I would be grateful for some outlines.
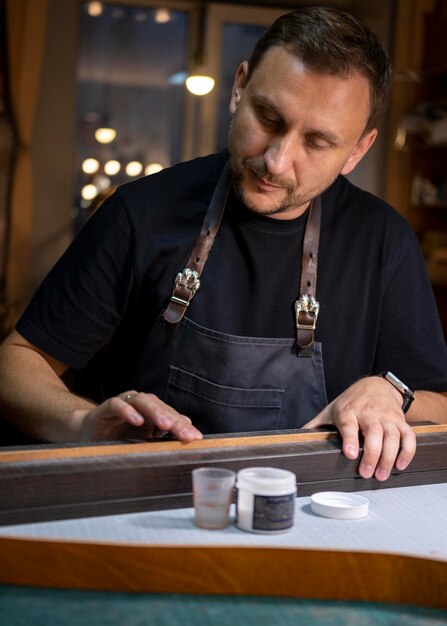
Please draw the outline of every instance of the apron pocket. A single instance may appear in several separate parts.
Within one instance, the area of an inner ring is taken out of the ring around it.
[[[219,385],[184,370],[171,366],[165,402],[169,405],[190,418],[195,426],[204,433],[225,433],[261,431],[278,429],[282,404],[284,393],[284,389],[246,389],[235,387]]]

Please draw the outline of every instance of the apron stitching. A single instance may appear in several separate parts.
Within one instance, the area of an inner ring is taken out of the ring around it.
[[[247,408],[273,408],[277,409],[281,407],[282,402],[274,404],[248,404],[232,403],[221,401],[214,400],[206,396],[196,392],[187,387],[183,387],[175,383],[171,383],[171,385],[188,393],[197,397],[202,398],[213,404],[232,407]],[[285,390],[259,390],[262,391],[272,391],[281,395],[281,400]],[[251,390],[249,389],[245,391],[260,391],[258,390]]]
[[[211,332],[209,333],[200,331],[189,327],[191,331],[197,334],[214,339],[221,342],[228,343],[235,343],[241,345],[255,345],[278,346],[294,346],[295,342],[294,339],[282,338],[274,338],[270,339],[260,338],[250,338],[240,339],[235,336],[234,335],[235,339],[227,338],[220,337],[215,335]]]

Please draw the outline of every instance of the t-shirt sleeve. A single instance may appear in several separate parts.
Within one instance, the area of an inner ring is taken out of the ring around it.
[[[50,272],[37,291],[16,326],[17,331],[28,340],[53,357],[70,367],[83,368],[93,355],[108,341],[119,323],[125,309],[134,281],[133,251],[135,238],[126,208],[117,192],[102,204],[84,226],[76,238]]]
[[[381,321],[375,365],[375,371],[390,370],[412,388],[439,391],[447,391],[447,349],[437,310],[437,306],[419,245],[412,231],[406,241],[402,254],[393,267],[389,268],[389,274],[386,278],[382,304]]]

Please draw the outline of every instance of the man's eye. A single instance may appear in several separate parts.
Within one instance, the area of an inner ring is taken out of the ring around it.
[[[263,109],[259,109],[258,112],[258,117],[263,125],[270,127],[276,127],[279,123],[278,119],[277,118],[272,116],[272,114]]]
[[[311,137],[310,138],[306,138],[306,145],[310,148],[314,150],[321,150],[326,148],[329,146],[325,143],[323,143],[319,140]]]
[[[278,123],[278,121],[276,119],[268,117],[269,116],[263,116],[263,118],[262,118],[265,123],[271,125],[277,125]]]

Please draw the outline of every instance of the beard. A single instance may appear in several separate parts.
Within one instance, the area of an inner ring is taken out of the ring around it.
[[[280,215],[301,207],[305,210],[310,201],[325,191],[336,179],[337,175],[319,185],[308,188],[303,187],[299,189],[297,185],[279,176],[274,175],[269,172],[262,156],[252,158],[248,157],[243,158],[238,156],[237,149],[237,141],[234,136],[233,125],[231,125],[229,136],[230,166],[232,171],[234,188],[239,200],[252,212],[268,216]],[[285,190],[285,195],[282,200],[272,201],[270,205],[259,206],[255,201],[251,200],[246,187],[246,178],[250,173],[263,180]]]

